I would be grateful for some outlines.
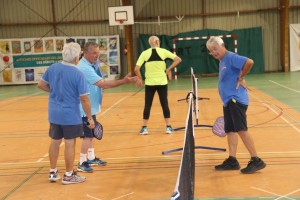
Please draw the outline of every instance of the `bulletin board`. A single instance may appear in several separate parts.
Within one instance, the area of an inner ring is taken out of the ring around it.
[[[59,62],[63,59],[61,54],[64,44],[70,42],[78,42],[83,49],[84,43],[92,41],[99,44],[100,52],[99,58],[101,71],[104,78],[112,80],[118,78],[120,74],[120,54],[119,35],[109,35],[111,36],[69,37],[71,38],[63,37],[57,37],[33,38],[11,39],[0,39],[0,85],[28,84],[37,83],[50,65],[54,63]]]

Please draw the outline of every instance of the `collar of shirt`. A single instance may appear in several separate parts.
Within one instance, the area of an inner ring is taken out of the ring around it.
[[[102,77],[102,74],[99,67],[100,67],[99,64],[100,66],[99,62],[98,62],[94,64],[90,63],[88,60],[83,57],[82,56],[82,60],[90,66],[93,67],[93,68],[98,75]]]
[[[95,70],[96,66],[91,63],[86,59],[83,57],[82,56],[82,60],[90,66],[94,68]]]
[[[75,66],[73,67],[77,66],[71,63],[65,62],[67,61],[62,61],[61,63],[65,65],[71,66]]]

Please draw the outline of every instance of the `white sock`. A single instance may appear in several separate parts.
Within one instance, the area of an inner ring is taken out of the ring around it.
[[[72,176],[73,172],[73,170],[69,172],[65,172],[65,175],[68,176]]]
[[[87,161],[86,154],[84,154],[80,153],[80,166],[83,162]]]
[[[88,148],[88,159],[91,160],[95,159],[94,148]]]
[[[50,167],[50,172],[55,172],[56,173],[57,172],[57,168],[51,169]]]

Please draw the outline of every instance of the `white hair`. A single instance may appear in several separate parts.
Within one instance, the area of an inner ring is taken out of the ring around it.
[[[148,41],[151,46],[155,41],[159,40],[160,39],[156,36],[152,36],[148,38],[150,39]]]
[[[210,46],[214,46],[212,45],[217,44],[218,46],[222,46],[220,45],[224,44],[224,42],[221,37],[217,36],[211,36],[207,42],[206,43],[207,48]]]
[[[77,58],[75,57],[79,57],[81,50],[81,48],[79,44],[77,43],[72,42],[70,43],[66,43],[63,48],[62,53],[63,60],[70,63],[72,62]]]

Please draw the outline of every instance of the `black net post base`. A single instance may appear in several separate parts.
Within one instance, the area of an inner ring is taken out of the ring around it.
[[[209,146],[195,146],[195,149],[203,149],[212,150],[221,151],[225,152],[226,150],[225,148],[207,147]],[[162,152],[163,155],[174,152],[181,151],[184,149],[182,148],[176,148],[174,149],[163,151]]]

